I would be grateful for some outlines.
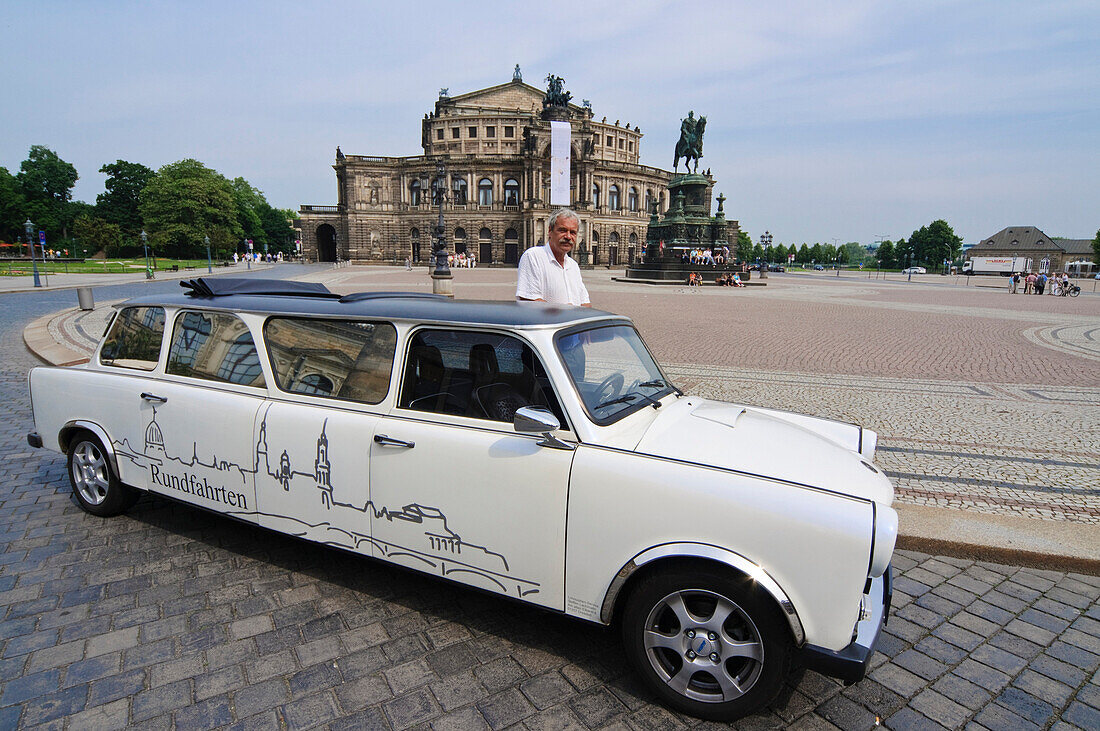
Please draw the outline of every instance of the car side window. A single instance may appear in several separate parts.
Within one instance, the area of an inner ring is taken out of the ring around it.
[[[100,363],[104,365],[145,370],[154,370],[159,360],[165,322],[165,310],[160,307],[126,307],[117,314],[105,339],[100,354]]]
[[[264,338],[278,387],[283,391],[376,405],[385,398],[388,392],[396,344],[396,331],[392,323],[382,322],[282,317],[269,318],[264,327]]]
[[[511,423],[517,410],[524,406],[541,406],[550,409],[564,427],[565,418],[540,360],[530,346],[516,338],[498,333],[425,329],[416,332],[410,340],[399,406],[403,408]]]
[[[256,387],[266,387],[256,347],[247,325],[233,314],[210,312],[183,311],[177,316],[173,331],[166,372],[171,374]]]

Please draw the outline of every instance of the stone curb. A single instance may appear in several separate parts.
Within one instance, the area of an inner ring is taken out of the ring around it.
[[[894,503],[900,519],[897,548],[975,560],[1100,575],[1100,526],[1041,520],[927,506]],[[70,308],[37,319],[26,326],[22,337],[31,353],[48,365],[69,366],[88,362],[88,356],[56,341],[48,328],[51,322],[81,310]]]
[[[57,366],[69,366],[82,364],[88,362],[89,357],[85,354],[58,342],[49,330],[49,324],[56,319],[60,319],[74,312],[79,311],[79,308],[71,308],[38,318],[27,325],[23,332],[23,340],[30,353],[46,364]]]

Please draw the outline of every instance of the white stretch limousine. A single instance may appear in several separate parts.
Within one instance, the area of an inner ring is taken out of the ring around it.
[[[38,367],[29,374],[35,426],[28,442],[65,453],[76,501],[91,514],[107,516],[124,512],[146,491],[242,520],[439,576],[589,621],[620,626],[627,654],[649,687],[670,707],[707,719],[732,720],[772,701],[794,662],[854,683],[863,677],[890,605],[890,559],[898,530],[891,483],[873,463],[877,435],[853,424],[687,396],[667,379],[628,318],[595,310],[530,303],[468,302],[410,293],[333,294],[319,284],[220,278],[185,282],[186,292],[137,299],[119,305],[90,364],[74,368]]]

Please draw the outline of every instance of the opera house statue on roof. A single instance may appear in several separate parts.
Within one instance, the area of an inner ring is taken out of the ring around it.
[[[650,209],[666,210],[671,171],[639,164],[642,133],[639,127],[602,117],[597,119],[588,100],[575,105],[561,78],[550,74],[546,91],[524,83],[518,66],[508,83],[455,96],[442,88],[433,110],[423,116],[421,132],[422,154],[411,156],[381,156],[338,153],[333,162],[338,187],[336,205],[303,205],[300,210],[303,256],[314,261],[349,260],[354,263],[428,263],[432,249],[431,233],[438,217],[437,162],[445,167],[444,199],[445,241],[448,251],[475,255],[480,266],[495,263],[515,266],[525,248],[543,243],[550,207],[550,119],[571,122],[570,198],[580,218],[581,257],[596,265],[625,264],[643,255]]]

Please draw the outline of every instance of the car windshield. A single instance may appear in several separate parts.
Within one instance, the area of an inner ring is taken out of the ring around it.
[[[646,405],[658,404],[658,399],[677,389],[666,380],[634,328],[627,325],[613,325],[564,334],[557,339],[557,348],[588,413],[593,421],[602,425],[609,424]]]

